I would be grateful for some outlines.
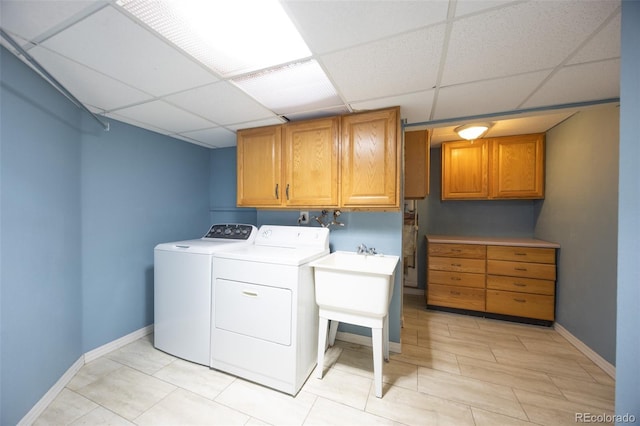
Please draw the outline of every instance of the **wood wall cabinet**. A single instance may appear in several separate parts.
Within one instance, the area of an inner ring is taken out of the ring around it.
[[[404,167],[405,171],[404,176],[404,199],[424,199],[429,193],[430,143],[431,133],[427,130],[421,130],[419,131],[404,131],[404,153],[405,163]]]
[[[446,142],[442,144],[442,200],[479,199],[537,199],[544,198],[544,134],[531,134],[469,141]]]
[[[400,180],[402,148],[400,142],[399,107],[369,112],[352,114],[343,116],[341,124],[342,128],[341,149],[342,156],[341,175],[341,207],[359,209],[380,208],[385,209],[389,208],[398,209],[400,205]]]
[[[436,236],[427,236],[428,251],[427,266],[427,305],[432,308],[445,307],[494,315],[526,319],[531,321],[549,324],[555,320],[556,254],[557,244],[539,240]]]
[[[338,207],[339,203],[338,169],[339,147],[339,117],[329,118],[254,129],[239,130],[237,134],[238,163],[237,206],[266,207],[293,207],[297,208],[316,207]]]

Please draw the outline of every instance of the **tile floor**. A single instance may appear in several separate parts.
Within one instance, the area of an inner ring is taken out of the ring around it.
[[[338,341],[325,357],[325,377],[320,381],[312,375],[295,398],[217,371],[181,360],[154,349],[149,335],[85,365],[38,419],[35,425],[259,425],[263,424],[284,425],[362,425],[385,424],[428,425],[576,425],[576,413],[614,414],[614,381],[553,329],[425,310],[423,297],[405,295],[404,326],[402,330],[402,354],[391,354],[390,362],[384,364],[383,399],[374,397],[371,348]]]

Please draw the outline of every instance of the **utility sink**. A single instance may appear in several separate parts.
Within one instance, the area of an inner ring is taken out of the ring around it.
[[[311,263],[314,268],[316,301],[320,309],[342,312],[355,315],[379,318],[387,316],[394,285],[394,273],[399,260],[399,256],[375,254],[359,254],[355,252],[337,251]]]

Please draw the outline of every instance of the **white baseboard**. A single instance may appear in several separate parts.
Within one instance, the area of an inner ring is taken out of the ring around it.
[[[84,358],[82,354],[60,378],[17,424],[20,426],[32,425],[35,421],[44,411],[64,388],[85,363]]]
[[[582,353],[592,361],[613,379],[615,379],[615,367],[590,348],[566,329],[558,323],[554,323],[554,329],[562,336],[566,339]]]
[[[425,294],[425,290],[423,289],[407,287],[405,286],[403,289],[403,293],[406,294],[416,295],[420,295],[424,296]]]
[[[372,347],[372,341],[371,337],[363,336],[351,333],[343,332],[338,331],[336,335],[336,339],[339,340],[350,343],[358,344],[364,346]],[[401,353],[401,343],[389,342],[389,351],[396,353]]]
[[[87,363],[92,361],[112,351],[120,348],[132,342],[153,332],[153,324],[142,328],[122,337],[83,354],[60,378],[18,423],[19,426],[25,426],[32,425],[35,421],[53,401],[64,388],[73,378],[78,371]]]

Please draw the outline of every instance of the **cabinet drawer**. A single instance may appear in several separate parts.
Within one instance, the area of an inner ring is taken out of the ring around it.
[[[556,276],[556,266],[553,264],[531,263],[507,261],[495,260],[487,260],[487,273],[493,275],[500,275],[520,277],[525,277],[550,280],[555,280]]]
[[[487,259],[537,263],[555,264],[555,249],[551,248],[536,248],[528,247],[506,246],[487,246]]]
[[[480,311],[484,311],[485,307],[485,290],[481,289],[434,284],[429,284],[427,291],[427,303],[432,305],[471,310]]]
[[[428,261],[428,269],[433,270],[463,272],[484,274],[486,270],[486,261],[483,259],[470,259],[450,257],[439,257],[429,256]]]
[[[467,287],[485,288],[485,274],[479,274],[458,272],[431,270],[428,273],[428,283],[451,285]]]
[[[555,295],[555,281],[526,278],[522,278],[506,276],[487,275],[487,289],[504,290],[516,292],[540,294],[545,295]]]
[[[428,246],[428,255],[431,256],[458,257],[480,259],[485,259],[486,255],[486,246],[482,245],[458,244],[434,243],[430,243]]]
[[[491,290],[487,290],[486,299],[486,312],[531,318],[554,321],[554,297],[547,295],[527,294],[507,291]]]

